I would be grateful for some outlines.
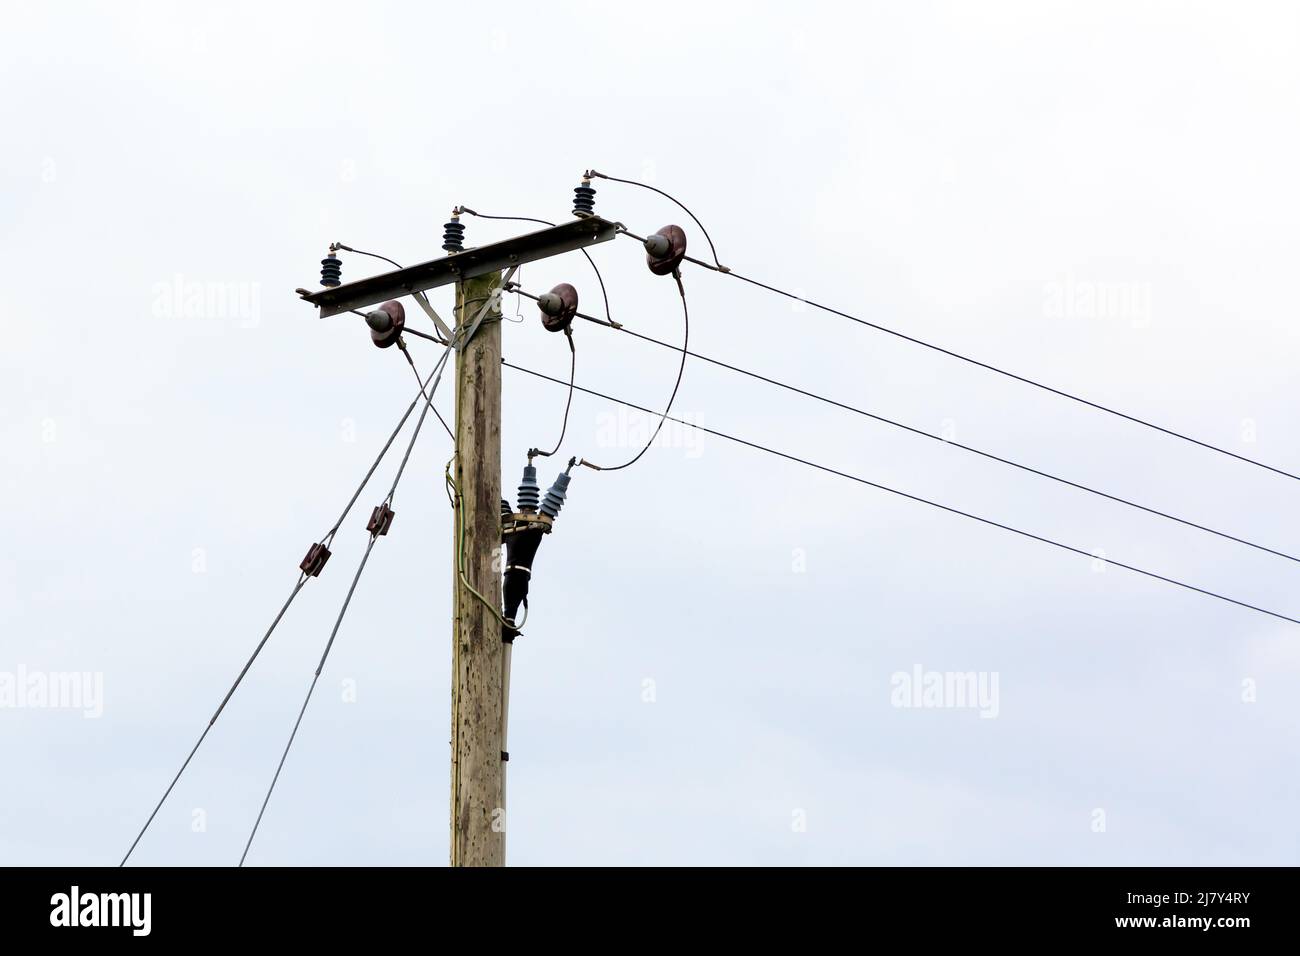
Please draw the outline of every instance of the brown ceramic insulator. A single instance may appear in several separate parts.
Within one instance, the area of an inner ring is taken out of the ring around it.
[[[548,295],[542,297],[543,301],[538,302],[542,313],[541,317],[544,328],[552,332],[562,331],[569,327],[578,310],[578,294],[575,288],[567,283],[560,283],[554,287]]]
[[[389,329],[381,331],[371,329],[372,340],[375,345],[382,348],[387,348],[394,344],[404,329],[405,321],[404,308],[400,302],[395,300],[390,300],[382,304],[378,310],[386,313],[392,318],[392,324]]]
[[[668,225],[658,230],[654,235],[665,238],[668,243],[668,250],[666,254],[659,256],[647,253],[647,264],[651,272],[657,275],[668,275],[677,270],[686,253],[687,243],[684,231],[676,225]]]

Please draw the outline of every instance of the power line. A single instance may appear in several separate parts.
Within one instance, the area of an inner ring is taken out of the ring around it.
[[[676,352],[683,352],[693,358],[873,420],[953,447],[1020,470],[1177,523],[1300,564],[1300,557],[1233,535],[1131,500],[1051,473],[889,418],[770,377],[635,331],[625,326],[619,326],[619,331],[636,338]],[[575,316],[603,327],[606,323],[578,311]],[[538,297],[520,289],[519,293],[534,300]]]
[[[1096,559],[1095,555],[1082,549],[888,486],[754,442],[694,423],[664,415],[667,420],[830,474],[985,524],[1087,558]],[[1129,564],[1106,558],[1105,563],[1154,579],[1291,623],[1300,625],[1300,619],[1295,618]],[[575,386],[578,391],[648,414],[655,414],[639,405],[581,386]],[[505,366],[560,385],[566,385],[560,379],[502,360]]]
[[[744,282],[900,339],[1080,404],[1232,458],[1294,480],[1300,481],[1299,475],[1130,414],[949,349],[775,287],[731,270],[721,270],[706,262],[687,256],[686,260],[715,272],[722,272]]]
[[[731,270],[721,264],[717,256],[715,246],[707,230],[699,219],[690,209],[674,197],[662,190],[648,184],[628,179],[622,179],[599,172],[593,169],[588,171],[588,176],[640,187],[646,189],[666,198],[687,213],[700,229],[707,241],[714,259],[714,265],[708,268],[728,274]]]
[[[714,258],[712,264],[688,255],[683,259],[709,270],[731,276],[744,282],[864,326],[1069,400],[1266,470],[1300,482],[1300,475],[1276,467],[1110,407],[966,355],[765,283],[734,271],[720,264],[711,238],[702,223],[686,206],[669,194],[653,186],[627,179],[621,179],[590,170],[588,175],[647,189],[667,198],[690,215],[704,234]],[[640,242],[646,239],[621,227],[620,232]]]

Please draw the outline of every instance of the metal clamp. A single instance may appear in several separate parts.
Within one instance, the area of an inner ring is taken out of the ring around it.
[[[477,331],[487,313],[494,307],[499,308],[500,300],[506,285],[511,280],[519,266],[514,264],[508,271],[501,285],[494,289],[480,308],[472,323],[467,327],[462,325],[456,336],[452,340],[452,344],[458,351],[462,350]]]

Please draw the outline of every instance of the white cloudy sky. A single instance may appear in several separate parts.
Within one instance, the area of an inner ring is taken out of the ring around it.
[[[327,528],[412,394],[409,370],[348,317],[322,321],[291,290],[311,284],[331,239],[410,262],[435,257],[450,207],[564,219],[582,168],[650,180],[693,206],[732,268],[1291,470],[1299,470],[1294,267],[1300,248],[1300,15],[1283,3],[683,4],[44,4],[6,3],[0,41],[0,313],[1,671],[102,673],[103,717],[56,709],[0,708],[0,863],[116,863],[294,580],[303,550]],[[530,622],[516,649],[511,712],[511,863],[1294,864],[1300,629],[734,445],[678,429],[629,471],[576,474],[567,508],[538,556]],[[395,501],[396,525],[375,551],[249,859],[256,864],[442,863],[447,857],[450,520],[441,482],[447,437],[428,428]],[[687,269],[695,349],[1282,550],[1300,551],[1297,483],[1097,413],[705,271]],[[1300,567],[694,362],[677,401],[683,417],[1296,616]],[[234,864],[365,541],[364,518],[392,478],[387,463],[338,540],[332,565],[295,605],[132,859],[143,864]],[[676,372],[673,354],[587,325],[577,328],[580,383],[656,407]],[[617,319],[662,339],[681,335],[675,288],[647,272],[633,242],[597,248]],[[915,668],[997,674],[998,715],[891,707],[890,675]],[[512,488],[527,446],[554,440],[563,391],[507,371],[503,457]],[[564,452],[616,459],[609,436],[639,423],[579,395]],[[666,200],[631,187],[599,182],[598,211],[643,232],[683,218]],[[503,329],[509,359],[562,376],[568,353],[524,305],[525,323]],[[570,280],[593,311],[599,294],[580,256],[524,268],[531,290]],[[165,294],[177,284],[246,295],[244,308],[184,308]],[[513,234],[513,224],[468,221],[472,245]],[[1081,290],[1121,291],[1120,306],[1091,307]],[[345,279],[377,270],[350,256]]]

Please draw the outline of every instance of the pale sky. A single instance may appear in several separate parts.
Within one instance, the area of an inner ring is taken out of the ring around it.
[[[440,256],[442,225],[456,203],[491,213],[566,219],[583,168],[652,182],[692,207],[734,270],[1297,473],[1296,262],[1300,250],[1300,14],[1287,3],[677,4],[43,4],[7,3],[0,39],[0,262],[0,433],[6,453],[1,474],[0,677],[86,673],[103,688],[94,718],[75,708],[0,705],[0,864],[117,864],[295,580],[302,552],[329,527],[414,392],[400,354],[375,349],[355,316],[320,320],[292,289],[315,285],[330,240],[412,263]],[[1296,864],[1300,628],[675,426],[629,470],[575,473],[564,512],[540,551],[511,681],[509,855],[511,864]],[[441,478],[450,443],[434,422],[422,434],[396,498],[394,530],[376,546],[249,857],[250,865],[445,864],[447,857],[451,522]],[[691,266],[685,268],[694,350],[1277,549],[1300,553],[1300,485]],[[677,416],[1297,617],[1295,565],[709,366],[688,361]],[[295,603],[132,858],[138,864],[236,864],[366,539],[365,518],[390,484],[397,457],[386,461],[337,539],[330,567]],[[677,371],[674,354],[584,323],[576,329],[578,384],[660,408]],[[650,275],[637,244],[623,238],[595,249],[616,318],[640,332],[677,342],[682,322],[673,281]],[[564,391],[505,371],[503,481],[512,498],[527,447],[555,440]],[[631,456],[646,419],[579,394],[562,455]],[[707,258],[699,228],[654,193],[598,180],[597,211],[641,234],[675,222]],[[896,707],[895,674],[981,674],[997,707]],[[526,300],[504,332],[506,358],[559,377],[569,355]],[[573,282],[585,311],[601,311],[590,267],[575,253],[522,270],[530,292]],[[531,227],[467,219],[467,243],[484,244]],[[385,268],[345,255],[345,282]],[[435,347],[412,341],[426,371]]]

